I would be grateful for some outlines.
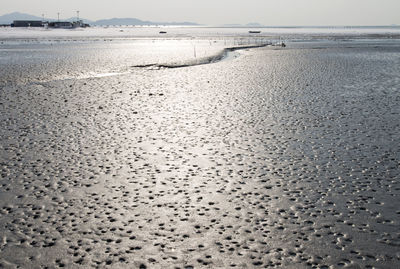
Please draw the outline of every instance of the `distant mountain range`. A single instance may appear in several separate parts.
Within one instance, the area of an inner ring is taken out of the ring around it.
[[[161,22],[143,21],[139,19],[133,18],[114,18],[110,19],[104,19],[95,21],[90,24],[97,25],[181,25],[194,26],[199,25],[199,24],[192,22]]]
[[[91,25],[180,25],[195,26],[200,24],[192,22],[160,22],[144,21],[139,19],[133,18],[119,18],[105,19],[94,21],[89,20],[81,18],[79,18],[85,22]],[[16,12],[7,14],[0,16],[0,24],[11,24],[15,20],[43,20],[43,18],[33,15]],[[77,19],[76,17],[65,19],[59,19],[65,21],[73,21]],[[56,21],[56,19],[44,18],[44,21]]]

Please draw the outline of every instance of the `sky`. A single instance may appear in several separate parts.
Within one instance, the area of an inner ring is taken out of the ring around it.
[[[44,13],[46,18],[57,18],[57,13],[60,12],[60,19],[76,16],[76,11],[80,10],[80,17],[91,20],[114,18],[123,18],[127,17],[160,22],[187,21],[210,25],[259,23],[270,26],[330,26],[355,25],[359,26],[370,25],[383,25],[400,24],[400,0],[66,0],[0,0],[0,15],[13,12],[20,12],[40,16]]]

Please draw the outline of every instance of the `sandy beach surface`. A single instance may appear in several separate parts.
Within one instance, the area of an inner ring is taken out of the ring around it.
[[[292,42],[287,48],[269,47],[243,50],[228,59],[210,64],[178,68],[139,68],[134,65],[191,60],[196,46],[196,57],[208,57],[224,47],[223,42],[164,41],[180,43],[170,46],[174,54],[156,41],[146,40],[144,45],[138,41],[46,43],[1,45],[0,114],[0,268],[346,268],[400,268],[400,167],[400,46],[395,42],[384,41],[320,42]]]

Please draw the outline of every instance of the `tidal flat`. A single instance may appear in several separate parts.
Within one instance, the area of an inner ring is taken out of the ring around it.
[[[400,44],[394,40],[290,40],[285,48],[269,46],[237,51],[233,57],[214,63],[176,68],[143,68],[135,66],[152,64],[186,62],[216,54],[227,45],[227,40],[142,40],[53,41],[5,43],[0,46],[0,217],[0,268],[344,268],[400,268]]]

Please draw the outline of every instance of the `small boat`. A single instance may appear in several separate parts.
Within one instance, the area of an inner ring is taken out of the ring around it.
[[[166,34],[168,32],[164,31],[160,31],[159,34]]]
[[[253,34],[260,33],[262,32],[260,31],[250,31],[248,32],[252,34],[253,32]]]

